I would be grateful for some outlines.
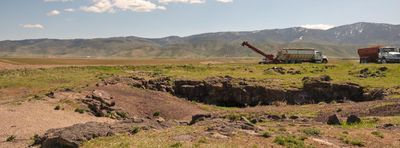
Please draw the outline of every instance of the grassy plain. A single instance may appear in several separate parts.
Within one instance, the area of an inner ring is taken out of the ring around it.
[[[58,59],[23,59],[15,58],[13,59],[0,59],[1,61],[13,64],[32,65],[38,64],[55,65],[61,64],[61,67],[37,68],[0,69],[0,90],[2,93],[0,99],[9,98],[10,93],[17,93],[12,90],[25,91],[17,97],[26,97],[45,93],[52,90],[68,88],[79,88],[93,83],[103,78],[109,77],[113,75],[127,75],[133,71],[147,72],[171,77],[175,79],[203,79],[207,77],[220,76],[230,76],[238,78],[257,79],[273,79],[273,82],[283,87],[302,87],[302,78],[306,76],[312,76],[329,75],[334,80],[332,81],[341,83],[348,82],[356,83],[366,87],[392,88],[400,85],[400,65],[396,64],[359,64],[354,61],[335,61],[329,64],[314,64],[310,63],[296,64],[283,64],[261,65],[253,63],[251,59],[243,59],[234,64],[231,60],[215,60],[210,59],[204,60],[180,60],[172,59],[150,60],[137,61],[133,60],[106,60]],[[375,73],[382,67],[386,67],[387,71],[379,72],[383,75],[367,77],[360,77],[360,71],[367,68],[371,73]],[[291,69],[300,72],[300,74],[281,74],[267,69],[274,67],[281,67],[287,70]],[[106,63],[111,64],[107,66],[99,66]]]

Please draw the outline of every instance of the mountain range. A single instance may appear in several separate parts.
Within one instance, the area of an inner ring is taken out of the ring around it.
[[[240,46],[241,42],[247,41],[266,52],[273,53],[278,49],[283,48],[315,48],[321,51],[326,55],[333,57],[340,57],[344,58],[357,57],[356,50],[357,48],[375,45],[394,46],[400,46],[400,25],[396,25],[377,23],[369,23],[361,22],[353,24],[340,26],[325,30],[309,29],[298,27],[279,29],[271,29],[254,31],[232,32],[225,32],[207,33],[183,37],[172,36],[161,38],[144,38],[132,36],[126,37],[101,38],[93,39],[33,39],[10,41],[12,40],[0,41],[0,56],[5,57],[115,57],[138,58],[196,58],[219,57],[255,57],[260,56],[248,49]]]

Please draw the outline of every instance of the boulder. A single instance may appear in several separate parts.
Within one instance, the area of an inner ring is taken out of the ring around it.
[[[165,122],[165,119],[161,117],[157,117],[156,120],[159,124],[160,123]]]
[[[295,115],[291,116],[288,118],[294,120],[299,119],[299,116],[293,116]]]
[[[266,118],[274,120],[278,120],[282,119],[280,116],[276,115],[268,115],[268,117]]]
[[[54,100],[55,96],[55,93],[54,92],[50,92],[44,95],[48,96],[46,97],[53,98]]]
[[[212,117],[211,114],[199,114],[192,116],[192,119],[190,123],[188,124],[192,125],[200,121],[203,121],[207,118],[211,118]]]
[[[81,99],[82,102],[87,105],[87,106],[92,114],[99,117],[109,117],[115,119],[124,119],[129,118],[127,113],[122,110],[122,108],[118,107],[115,106],[115,102],[112,99],[111,95],[104,91],[100,90],[94,90],[91,95],[86,96],[86,98]]]
[[[110,136],[115,134],[112,129],[111,129],[109,124],[103,123],[91,122],[87,122],[89,123],[81,124],[76,124],[72,126],[64,128],[54,129],[47,131],[43,137],[42,147],[45,148],[62,147],[73,148],[77,148],[84,142],[95,138],[98,137]]]
[[[108,106],[114,106],[115,104],[115,102],[111,99],[113,99],[110,94],[104,91],[100,90],[96,90],[92,91],[92,98],[97,100],[107,105]]]
[[[380,71],[387,71],[389,69],[387,67],[383,66],[378,69]]]
[[[347,118],[346,123],[350,125],[353,124],[357,124],[361,122],[361,119],[357,116],[355,115],[351,115]]]
[[[327,120],[327,124],[330,125],[340,125],[341,124],[339,119],[336,114],[329,116]]]
[[[364,88],[357,84],[349,83],[333,83],[325,81],[316,80],[314,79],[304,78],[303,85],[303,90],[307,95],[308,98],[313,98],[315,102],[330,102],[334,101],[341,102],[348,100],[355,101],[365,101],[363,96],[364,90]]]

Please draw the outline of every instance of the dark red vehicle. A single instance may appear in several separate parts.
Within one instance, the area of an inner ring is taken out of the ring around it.
[[[364,48],[358,49],[358,54],[360,59],[360,63],[361,63],[378,62],[379,56],[379,49],[382,47],[378,46],[373,46],[375,47]]]
[[[369,62],[379,63],[400,62],[400,54],[398,49],[397,48],[385,47],[377,46],[373,46],[375,47],[371,47],[358,49],[358,54],[360,58],[360,63],[371,63]]]

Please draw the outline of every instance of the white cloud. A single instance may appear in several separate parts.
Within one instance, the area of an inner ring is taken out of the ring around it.
[[[146,0],[113,0],[114,7],[124,10],[124,11],[127,10],[142,12],[148,12],[157,9],[165,9],[165,7],[162,8],[151,2]]]
[[[183,3],[196,4],[200,4],[205,3],[205,0],[159,0],[159,3],[165,4],[172,3]]]
[[[226,3],[230,3],[234,1],[232,0],[217,0],[217,2]]]
[[[75,9],[71,8],[68,8],[63,10],[66,12],[75,12]]]
[[[82,10],[88,12],[100,13],[105,12],[114,12],[113,7],[110,1],[108,0],[93,0],[93,2],[94,4],[90,6],[86,7],[82,7]]]
[[[60,11],[56,10],[53,10],[49,12],[45,15],[50,16],[55,16],[60,14]]]
[[[167,9],[163,6],[159,6],[147,0],[92,0],[93,4],[89,6],[82,7],[81,10],[88,12],[98,13],[109,12],[111,13],[117,11],[115,10],[127,11],[144,12],[148,12],[159,9],[159,10],[163,10]]]
[[[44,2],[71,2],[75,0],[73,0],[44,0]]]
[[[20,26],[23,28],[32,29],[44,29],[44,26],[40,24],[24,24]]]
[[[307,24],[302,26],[301,27],[309,29],[313,29],[326,30],[330,29],[336,26],[332,25],[324,24]]]

